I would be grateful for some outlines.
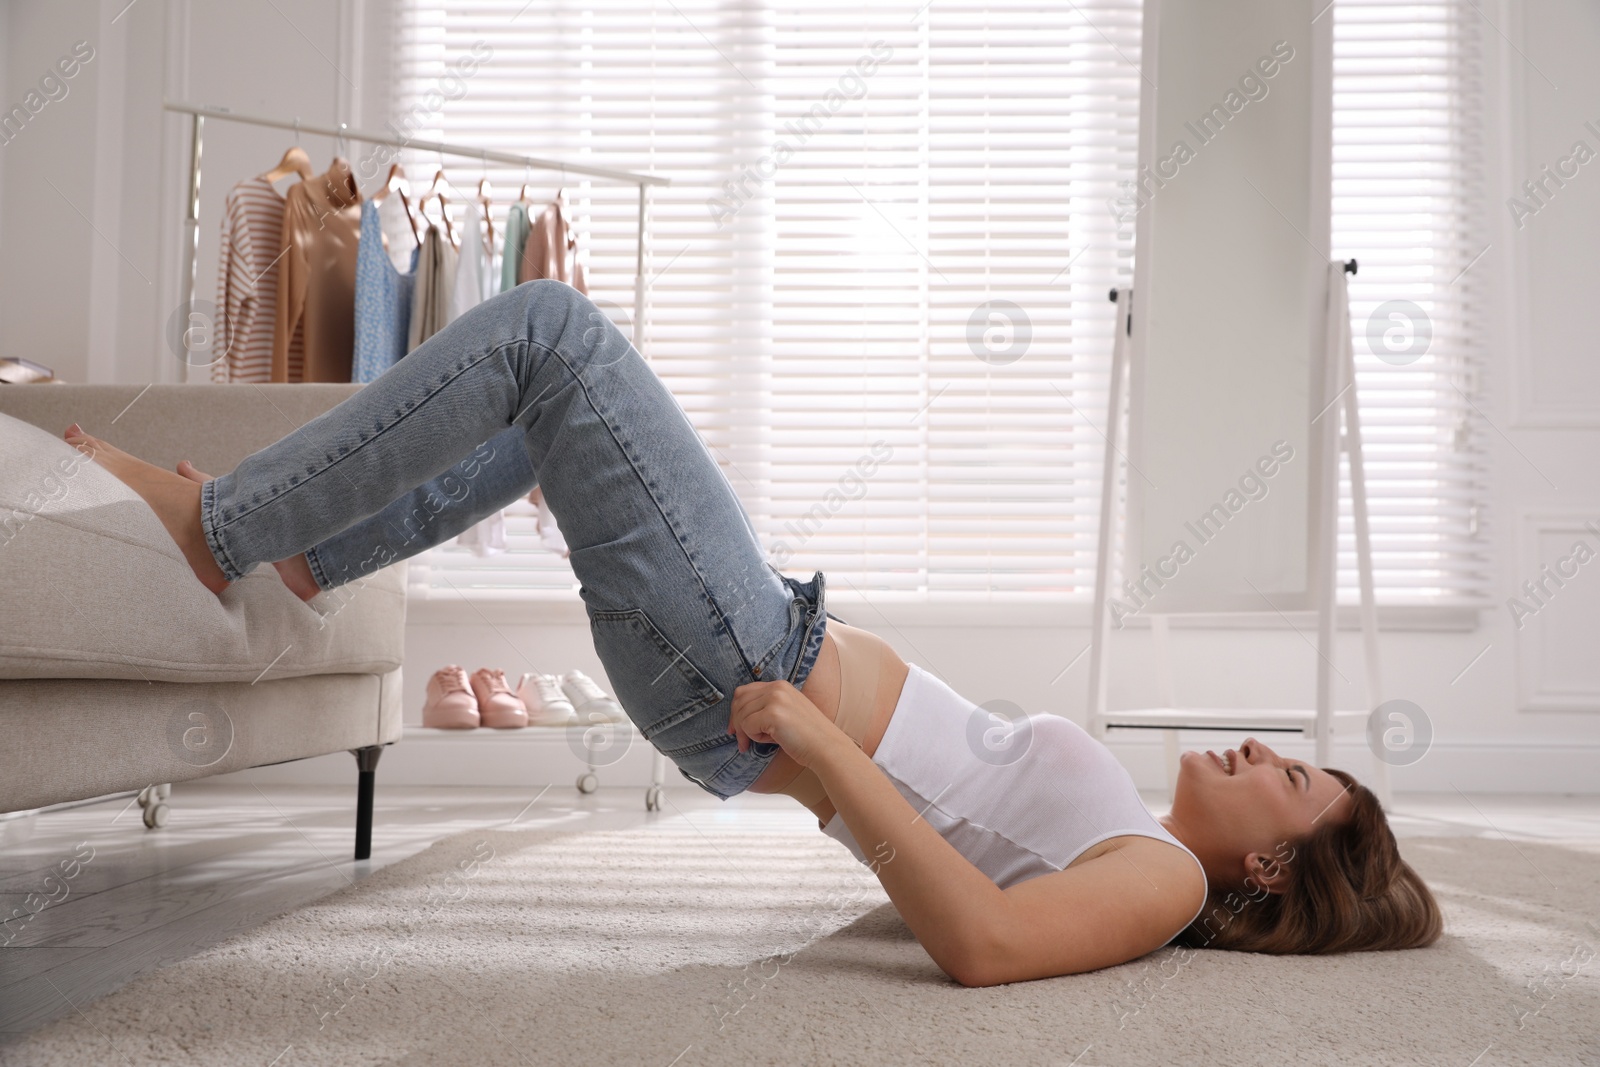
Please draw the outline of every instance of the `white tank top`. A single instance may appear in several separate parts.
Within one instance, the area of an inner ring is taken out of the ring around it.
[[[1134,835],[1170,842],[1199,860],[1155,819],[1142,802],[1130,776],[1107,748],[1070,720],[1052,714],[1036,714],[1010,722],[966,700],[933,675],[913,664],[887,729],[872,758],[911,805],[954,848],[1002,888],[1063,869],[1089,847],[1112,837]],[[864,864],[869,862],[837,812],[822,829],[845,845]]]

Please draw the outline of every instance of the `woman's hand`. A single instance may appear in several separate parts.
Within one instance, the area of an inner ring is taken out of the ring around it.
[[[779,681],[749,683],[734,689],[729,731],[737,736],[740,752],[746,751],[751,742],[777,743],[790,758],[803,766],[809,766],[826,746],[846,736],[820,709],[789,682]]]

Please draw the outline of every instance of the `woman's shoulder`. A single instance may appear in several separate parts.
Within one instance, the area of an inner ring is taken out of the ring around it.
[[[1174,930],[1174,935],[1196,917],[1203,908],[1208,894],[1208,881],[1197,857],[1181,844],[1159,838],[1140,835],[1124,835],[1109,839],[1100,845],[1110,845],[1126,859],[1131,872],[1136,871],[1135,877],[1148,876],[1162,891],[1163,898],[1172,902],[1173,914],[1183,913],[1183,923]]]

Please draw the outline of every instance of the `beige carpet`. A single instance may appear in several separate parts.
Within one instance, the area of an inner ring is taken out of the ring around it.
[[[980,990],[966,990],[944,979],[895,914],[875,881],[833,842],[811,832],[702,831],[677,819],[643,831],[587,833],[479,832],[452,838],[322,901],[132,984],[0,1053],[4,1064],[451,1064],[694,1065],[797,1064],[1285,1064],[1600,1065],[1600,856],[1592,847],[1456,838],[1409,839],[1404,851],[1435,887],[1447,912],[1449,935],[1432,950],[1329,958],[1277,958],[1170,950],[1100,973]]]

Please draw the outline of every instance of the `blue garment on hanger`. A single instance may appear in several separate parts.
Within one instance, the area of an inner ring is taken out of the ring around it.
[[[354,355],[352,381],[363,383],[373,381],[405,356],[416,267],[416,249],[411,254],[411,273],[402,273],[395,268],[384,246],[378,204],[370,199],[363,203],[356,270]]]

